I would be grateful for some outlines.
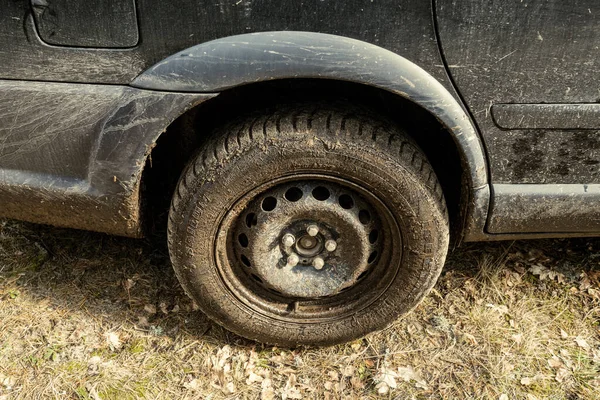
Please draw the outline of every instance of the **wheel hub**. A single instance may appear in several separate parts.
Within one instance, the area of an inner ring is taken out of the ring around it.
[[[233,236],[235,257],[240,270],[262,289],[278,295],[295,298],[318,298],[336,295],[348,289],[367,276],[381,253],[381,225],[374,208],[357,193],[337,183],[318,181],[302,181],[284,184],[268,190],[251,201],[238,219]]]

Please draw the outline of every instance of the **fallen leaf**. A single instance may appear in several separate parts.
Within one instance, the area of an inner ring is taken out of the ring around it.
[[[389,392],[390,388],[385,382],[379,382],[376,386],[377,392],[382,395],[386,394]]]
[[[558,357],[554,356],[551,358],[547,360],[549,366],[554,369],[557,369],[564,366],[563,362],[558,358]]]
[[[350,365],[348,365],[343,369],[342,374],[345,377],[351,377],[354,373],[355,369],[354,366]]]
[[[150,314],[155,314],[157,311],[156,307],[152,304],[146,304],[144,307],[144,311]]]
[[[523,335],[521,334],[515,334],[510,337],[518,344],[521,344],[522,342]]]
[[[478,344],[478,343],[475,337],[471,334],[467,333],[463,333],[463,337],[467,343],[471,344],[469,345],[477,346]]]
[[[580,348],[589,349],[590,346],[589,345],[585,339],[579,336],[577,336],[574,340]]]
[[[398,377],[402,379],[407,382],[415,381],[415,386],[423,389],[427,389],[427,385],[425,380],[421,376],[418,372],[414,371],[414,369],[410,366],[406,367],[398,367]]]
[[[254,373],[255,372],[251,372],[246,380],[246,384],[250,385],[256,382],[260,383],[261,382],[263,381],[263,377]]]
[[[376,382],[383,383],[389,388],[394,389],[398,386],[395,378],[399,376],[396,371],[389,369],[385,367],[381,367],[378,374],[377,374],[374,379]]]
[[[504,370],[507,374],[515,369],[515,366],[507,361],[505,360],[503,360],[502,364],[503,372]]]
[[[535,264],[528,269],[533,275],[537,275],[541,281],[547,279],[551,280],[555,280],[560,283],[566,283],[564,275],[555,271],[549,269],[540,264]]]
[[[149,322],[147,317],[143,316],[139,316],[141,317],[138,317],[138,322],[137,324],[139,327],[146,328],[149,326]]]
[[[503,314],[507,314],[508,312],[508,308],[506,305],[502,305],[498,306],[493,304],[486,304],[486,307],[493,309],[491,310],[500,313],[501,315]]]
[[[365,383],[357,376],[353,376],[350,380],[350,382],[353,388],[358,390],[363,389],[364,389],[365,385]]]
[[[269,386],[270,387],[263,388],[261,392],[261,400],[274,400],[275,396],[275,392],[273,388]]]
[[[136,282],[132,279],[126,279],[123,283],[124,288],[128,291],[134,286]]]
[[[168,314],[167,304],[163,301],[164,302],[160,302],[159,307],[162,313],[166,315],[167,314]]]
[[[533,380],[531,378],[525,377],[521,379],[520,382],[522,385],[527,386],[531,385],[533,382]]]
[[[286,383],[285,387],[281,390],[281,394],[282,400],[293,399],[302,399],[302,396],[299,390],[295,387],[297,379],[295,374],[290,374]]]
[[[361,341],[357,341],[351,344],[351,346],[352,350],[356,351],[360,349],[362,344]]]
[[[600,350],[593,349],[593,363],[598,364],[600,364]]]
[[[199,380],[194,378],[188,382],[184,382],[183,387],[189,390],[197,390],[200,386]]]
[[[567,332],[562,329],[560,329],[560,333],[561,337],[566,339],[567,337],[568,339],[569,334],[568,336]]]
[[[233,382],[229,382],[224,386],[223,391],[227,394],[231,394],[235,393],[236,389],[234,384]]]
[[[261,394],[261,398],[264,398],[266,396],[272,396],[271,399],[274,398],[274,391],[272,388],[272,380],[269,378],[265,378],[261,384],[261,388],[262,390]],[[266,394],[264,393],[269,392]]]
[[[583,271],[580,275],[581,279],[579,287],[580,292],[581,291],[585,291],[589,289],[592,285],[592,283],[588,275],[584,272]]]
[[[562,383],[570,374],[570,373],[567,369],[563,368],[559,368],[557,371],[555,378],[555,379],[557,382]]]
[[[119,337],[117,333],[113,332],[109,332],[105,334],[106,341],[110,349],[114,351],[120,349],[122,345]]]
[[[98,364],[102,362],[102,360],[100,356],[92,356],[88,361],[88,363],[93,364]]]

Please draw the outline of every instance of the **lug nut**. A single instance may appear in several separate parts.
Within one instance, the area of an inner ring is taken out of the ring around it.
[[[336,241],[332,240],[327,240],[325,244],[325,248],[330,252],[336,251],[337,245]]]
[[[309,235],[314,237],[315,236],[319,233],[319,229],[317,225],[312,224],[307,227],[307,232]]]
[[[294,235],[288,233],[283,236],[282,241],[283,245],[287,247],[291,247],[295,242],[296,240],[294,236]]]
[[[320,257],[316,257],[313,261],[313,265],[317,270],[321,270],[324,266],[325,264],[324,260]]]
[[[300,261],[298,255],[294,254],[292,254],[288,256],[287,261],[287,266],[293,267],[297,265],[299,262]]]

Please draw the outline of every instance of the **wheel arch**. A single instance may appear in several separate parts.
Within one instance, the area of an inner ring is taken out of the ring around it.
[[[464,179],[461,183],[460,226],[460,237],[469,241],[482,236],[489,203],[489,191],[487,165],[482,144],[473,123],[461,104],[445,87],[423,69],[405,58],[375,45],[339,36],[307,32],[265,32],[222,38],[186,49],[159,62],[136,78],[131,85],[143,89],[175,92],[198,93],[222,93],[215,98],[201,104],[173,124],[190,124],[191,115],[205,117],[201,124],[206,127],[211,125],[206,112],[220,102],[227,103],[231,97],[243,100],[249,93],[257,93],[251,89],[270,82],[276,85],[282,82],[310,80],[314,84],[326,86],[331,82],[336,82],[341,86],[375,88],[373,93],[390,94],[399,103],[416,105],[433,117],[452,139],[458,152]],[[162,136],[175,136],[161,134],[155,150],[165,147],[160,143],[169,141]],[[396,110],[388,110],[388,114],[395,115]],[[255,99],[246,97],[246,101]]]

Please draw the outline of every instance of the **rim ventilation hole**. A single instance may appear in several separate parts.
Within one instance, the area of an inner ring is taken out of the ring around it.
[[[344,194],[339,197],[338,201],[341,207],[345,209],[352,209],[354,206],[354,201],[351,196],[347,195],[348,194]]]
[[[253,226],[257,225],[257,217],[255,213],[249,213],[246,217],[245,221],[248,228],[252,228]]]
[[[364,279],[369,271],[364,271],[355,279],[358,281]]]
[[[371,221],[371,216],[368,210],[360,210],[359,215],[359,220],[361,223],[366,225],[367,224]]]
[[[251,266],[250,260],[244,255],[241,255],[240,260],[241,258],[242,263],[248,267],[252,267]]]
[[[277,204],[277,199],[271,196],[267,196],[263,201],[261,207],[263,210],[267,212],[272,211],[276,208]]]
[[[372,230],[369,234],[369,241],[372,245],[373,244],[377,241],[379,235],[377,230]]]
[[[314,188],[312,192],[313,197],[319,201],[323,201],[327,200],[330,196],[330,191],[326,188],[322,186],[317,186],[319,187]]]
[[[249,240],[246,234],[242,233],[238,236],[238,241],[241,246],[245,248],[248,247],[249,241]]]
[[[296,187],[292,187],[287,190],[284,195],[285,199],[286,199],[291,202],[296,202],[300,200],[303,196],[303,194],[302,190]]]
[[[373,251],[369,256],[368,261],[369,264],[373,263],[376,260],[378,253],[377,251]]]
[[[253,279],[259,283],[263,284],[263,280],[261,278],[254,274],[250,274],[250,275]]]

